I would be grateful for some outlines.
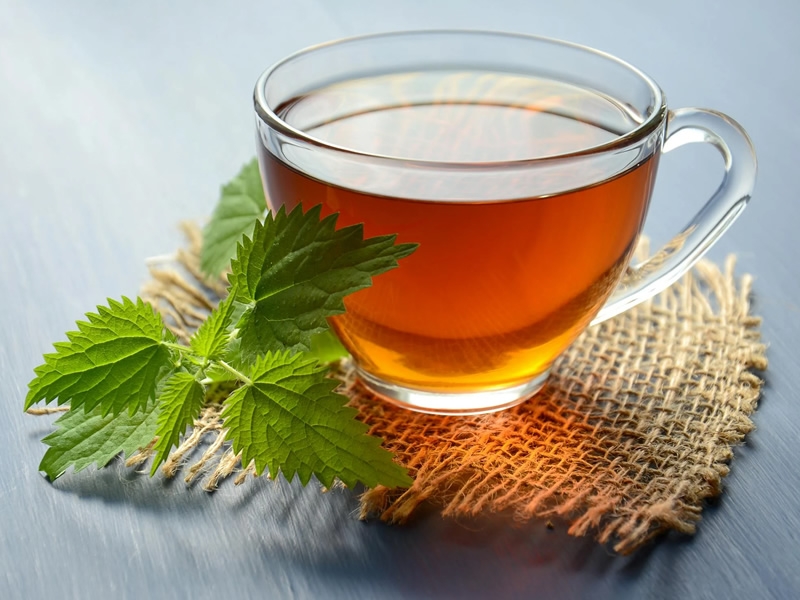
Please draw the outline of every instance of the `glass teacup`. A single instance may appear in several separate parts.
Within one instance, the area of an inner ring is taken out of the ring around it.
[[[260,165],[271,208],[322,205],[323,214],[339,212],[339,226],[363,222],[366,236],[398,234],[398,242],[419,242],[419,249],[395,270],[376,278],[372,287],[346,298],[347,312],[330,322],[353,357],[365,386],[388,400],[418,411],[446,414],[469,414],[504,409],[528,398],[541,388],[555,359],[589,325],[610,318],[667,287],[695,263],[744,209],[755,182],[756,160],[752,144],[740,126],[724,114],[702,109],[668,110],[663,93],[653,80],[626,62],[596,50],[551,39],[499,33],[456,31],[421,31],[354,38],[313,47],[282,60],[260,76],[255,92]],[[628,265],[647,213],[660,154],[690,142],[711,142],[725,158],[724,178],[718,190],[655,262]],[[630,285],[618,287],[625,269],[635,274]]]

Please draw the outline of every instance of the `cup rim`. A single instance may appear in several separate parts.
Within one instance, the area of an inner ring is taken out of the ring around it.
[[[513,168],[596,155],[626,147],[648,136],[659,127],[667,113],[665,95],[655,80],[630,63],[607,52],[585,45],[546,36],[480,29],[445,29],[420,29],[391,31],[344,37],[309,46],[292,53],[274,63],[261,74],[256,83],[253,98],[257,117],[269,127],[288,138],[313,146],[360,157],[427,167],[450,169]],[[315,137],[291,125],[278,116],[269,106],[265,92],[267,83],[271,75],[282,66],[298,58],[328,47],[365,40],[395,37],[436,34],[457,35],[464,34],[526,39],[574,49],[593,54],[627,69],[647,85],[654,97],[654,107],[651,113],[635,128],[606,142],[575,151],[539,157],[498,161],[462,162],[418,159],[368,152],[330,143]]]

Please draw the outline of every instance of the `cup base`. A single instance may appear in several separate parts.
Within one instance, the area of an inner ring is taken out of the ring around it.
[[[472,415],[496,412],[512,407],[525,401],[542,389],[550,373],[549,369],[533,379],[523,384],[511,387],[477,392],[432,392],[399,386],[380,379],[356,367],[357,376],[369,390],[384,400],[399,407],[422,413],[442,415]]]

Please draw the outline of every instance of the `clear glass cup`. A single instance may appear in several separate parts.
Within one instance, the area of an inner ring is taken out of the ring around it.
[[[260,166],[270,208],[323,205],[323,213],[339,212],[339,225],[364,223],[366,236],[398,233],[398,241],[421,244],[398,268],[376,278],[373,286],[346,298],[347,312],[330,323],[352,355],[364,384],[384,399],[414,410],[442,414],[472,414],[503,409],[525,400],[541,389],[556,358],[586,327],[616,315],[663,290],[688,270],[730,226],[749,201],[757,173],[755,151],[745,131],[721,112],[694,108],[669,110],[658,84],[633,66],[604,52],[557,40],[513,34],[466,31],[423,31],[364,36],[316,46],[289,56],[266,71],[257,82],[254,96]],[[724,156],[723,182],[697,215],[655,258],[635,265],[628,264],[644,222],[660,155],[693,141],[710,143]]]

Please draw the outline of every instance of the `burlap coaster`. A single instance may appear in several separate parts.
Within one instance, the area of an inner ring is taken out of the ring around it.
[[[728,472],[733,449],[754,426],[749,417],[756,408],[762,381],[747,369],[766,369],[765,347],[759,340],[760,319],[749,315],[750,276],[734,279],[734,259],[730,256],[723,269],[705,261],[657,298],[584,333],[558,362],[544,391],[524,404],[504,412],[472,417],[440,417],[407,412],[377,400],[357,382],[349,365],[342,365],[339,375],[361,418],[408,469],[416,481],[410,489],[397,492],[378,487],[361,495],[361,516],[378,515],[386,521],[403,522],[424,502],[434,503],[446,517],[504,511],[521,520],[555,516],[565,519],[573,536],[593,532],[601,543],[612,542],[616,551],[628,554],[659,533],[672,529],[693,534],[705,500],[721,493],[721,480]],[[190,247],[177,253],[177,268],[151,266],[152,279],[141,294],[159,308],[177,335],[185,340],[213,306],[213,296],[224,293],[225,283],[202,281],[198,271],[199,231],[187,225]],[[187,483],[203,477],[205,489],[214,489],[221,480],[236,473],[235,483],[242,483],[253,469],[245,468],[224,442],[217,408],[212,404],[161,470],[169,478],[185,468]],[[135,465],[149,458],[146,451],[128,461]]]

